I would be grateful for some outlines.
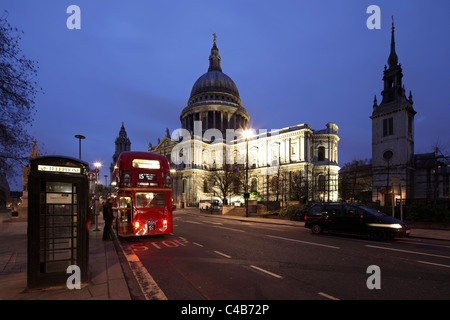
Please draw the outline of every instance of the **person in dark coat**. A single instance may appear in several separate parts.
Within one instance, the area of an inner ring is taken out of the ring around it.
[[[112,240],[112,231],[113,213],[111,200],[109,197],[106,202],[103,205],[103,217],[105,222],[103,236],[103,240]]]

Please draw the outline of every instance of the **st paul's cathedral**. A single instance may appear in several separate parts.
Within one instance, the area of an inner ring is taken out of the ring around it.
[[[196,205],[202,200],[214,199],[231,204],[244,203],[244,193],[254,199],[273,201],[336,201],[338,196],[338,125],[329,122],[323,130],[314,130],[304,123],[269,131],[256,128],[249,128],[250,116],[243,104],[237,87],[234,81],[221,70],[221,59],[215,35],[209,59],[209,68],[194,84],[186,106],[180,113],[181,128],[174,130],[171,135],[167,128],[164,138],[155,145],[149,144],[148,151],[164,155],[169,159],[172,169],[174,203],[179,207]],[[228,187],[226,198],[221,192],[222,186],[216,185],[211,178],[212,174],[226,176],[228,171],[234,172],[240,171],[242,175]]]

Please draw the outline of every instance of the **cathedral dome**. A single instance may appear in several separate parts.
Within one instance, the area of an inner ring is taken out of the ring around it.
[[[205,73],[197,79],[192,88],[190,97],[188,103],[188,108],[191,107],[207,104],[212,105],[225,105],[242,108],[242,103],[240,99],[239,92],[235,83],[229,76],[222,72],[222,69],[220,65],[221,59],[216,43],[216,39],[214,39],[214,43],[209,58],[209,65],[208,72]]]
[[[209,67],[207,72],[200,76],[194,84],[187,105],[183,110],[180,117],[182,128],[186,129],[192,132],[196,121],[201,121],[203,131],[213,128],[218,129],[223,132],[227,129],[231,129],[246,128],[250,118],[241,101],[237,87],[233,80],[227,75],[223,73],[220,64],[221,58],[216,43],[216,37],[214,33],[214,42],[209,59]]]
[[[239,93],[237,87],[234,82],[229,76],[222,72],[217,70],[213,70],[206,73],[199,77],[193,86],[191,93],[191,97],[200,94],[208,92],[214,92],[227,93],[239,98]]]

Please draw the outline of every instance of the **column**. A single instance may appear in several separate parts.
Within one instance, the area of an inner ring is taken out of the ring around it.
[[[299,137],[299,160],[302,161],[304,160],[304,134],[301,134]]]

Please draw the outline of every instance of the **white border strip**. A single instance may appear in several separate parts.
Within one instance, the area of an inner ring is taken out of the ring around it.
[[[124,247],[119,241],[119,244],[138,283],[140,287],[142,292],[147,300],[169,300],[164,293],[159,287],[156,282],[143,265],[138,256],[134,254],[133,250],[127,246]]]

